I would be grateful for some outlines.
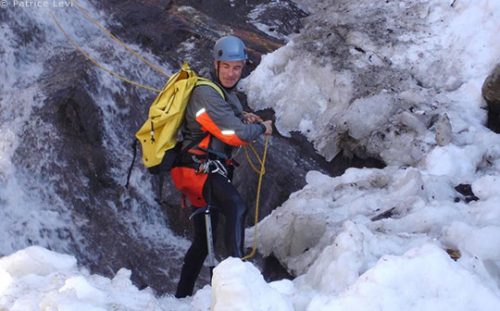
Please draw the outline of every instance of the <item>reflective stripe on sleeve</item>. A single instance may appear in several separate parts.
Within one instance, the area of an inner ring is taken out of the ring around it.
[[[196,121],[202,125],[202,129],[207,131],[214,136],[223,142],[229,145],[233,146],[237,146],[246,145],[247,142],[239,138],[236,134],[234,130],[221,130],[211,118],[208,114],[204,108],[201,108],[196,114]]]
[[[232,130],[223,130],[221,131],[222,135],[230,136],[231,135],[235,135],[235,132]]]
[[[196,113],[196,118],[203,113],[207,112],[206,111],[206,110],[207,109],[203,108],[201,109],[197,112]]]

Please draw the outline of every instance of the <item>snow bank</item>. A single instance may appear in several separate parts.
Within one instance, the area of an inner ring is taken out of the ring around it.
[[[301,298],[293,299],[296,310],[368,310],[438,310],[451,308],[462,310],[491,310],[500,308],[500,261],[497,249],[500,224],[498,180],[500,173],[500,137],[484,127],[485,113],[481,96],[481,84],[500,59],[500,41],[494,39],[500,30],[500,1],[441,1],[318,1],[300,0],[301,4],[312,12],[304,29],[281,49],[264,57],[261,64],[244,82],[250,103],[257,109],[274,108],[277,118],[277,129],[284,135],[299,130],[313,143],[317,151],[330,161],[341,150],[361,156],[375,156],[389,164],[385,169],[348,169],[342,176],[329,177],[317,172],[308,172],[306,185],[259,223],[259,250],[266,256],[272,254],[295,276],[294,285]],[[452,261],[444,250],[453,250],[460,255],[457,262]],[[472,193],[468,195],[458,191],[471,184]],[[251,228],[246,236],[250,242],[253,238]]]
[[[391,256],[383,256],[374,267],[359,277],[356,283],[341,295],[337,297],[316,296],[312,301],[307,310],[382,310],[387,311],[410,310],[420,311],[445,310],[461,310],[465,311],[474,310],[490,311],[497,310],[500,305],[500,297],[490,289],[484,286],[477,277],[466,271],[450,259],[446,253],[433,245],[425,245],[419,248],[414,249],[399,257]]]
[[[265,282],[258,269],[251,264],[243,262],[239,259],[233,258],[228,258],[218,265],[214,272],[214,276],[212,280],[213,291],[212,292],[212,308],[219,311],[228,310],[253,310],[257,311],[270,310],[280,311],[293,310],[293,306],[289,298],[282,294],[279,290],[286,289],[290,286],[290,281],[283,281],[278,285],[269,284]]]
[[[300,131],[313,143],[317,151],[330,161],[343,149],[363,157],[375,156],[392,165],[416,165],[437,145],[443,144],[443,140],[440,121],[449,119],[447,126],[449,130],[444,144],[457,141],[452,135],[466,130],[470,131],[484,122],[485,114],[482,109],[481,86],[485,78],[500,60],[500,43],[496,39],[500,26],[500,2],[491,0],[471,1],[434,1],[376,2],[366,0],[353,2],[348,0],[336,1],[323,0],[315,3],[297,0],[312,12],[303,30],[286,45],[274,53],[264,56],[260,65],[244,82],[250,105],[257,109],[274,108],[277,118],[276,125],[279,132],[286,136],[292,131]]]
[[[323,283],[319,290],[313,290],[303,284],[314,285],[314,281],[301,284],[307,276],[299,278],[293,282],[288,280],[266,283],[258,270],[251,264],[235,258],[229,258],[221,262],[214,271],[212,286],[206,286],[197,292],[193,298],[176,299],[171,296],[155,297],[149,289],[140,291],[130,282],[130,271],[122,269],[111,279],[89,274],[83,270],[78,270],[74,257],[55,253],[39,247],[31,247],[0,259],[0,308],[11,310],[59,310],[63,311],[140,310],[212,310],[217,311],[232,310],[281,311],[304,310],[427,310],[497,310],[500,305],[500,297],[495,285],[486,283],[479,277],[451,259],[446,252],[434,244],[425,244],[415,247],[400,256],[384,255],[369,269],[359,275],[337,269],[343,266],[333,263],[340,258],[331,252],[330,261],[324,260],[317,268],[317,278],[322,273]],[[356,248],[358,237],[347,236],[337,239],[344,263],[352,267],[361,265],[359,253]],[[348,280],[350,285],[335,295],[336,289],[341,289],[343,280]],[[327,247],[322,255],[330,252]]]
[[[42,310],[79,311],[130,310],[192,310],[190,305],[179,301],[172,297],[156,298],[151,290],[147,289],[140,291],[130,281],[131,271],[124,269],[120,270],[112,279],[90,274],[86,271],[78,268],[74,257],[67,255],[55,253],[40,247],[32,246],[0,259],[0,309],[14,311]]]
[[[356,295],[360,293],[350,290],[360,281],[359,277],[380,264],[380,259],[390,255],[397,257],[412,253],[414,257],[431,248],[419,248],[430,243],[442,249],[457,249],[461,255],[457,269],[462,269],[482,282],[484,287],[491,287],[490,295],[500,296],[498,285],[500,281],[499,265],[500,259],[497,247],[500,234],[500,206],[497,193],[491,193],[485,182],[497,179],[490,176],[478,179],[473,185],[475,190],[484,198],[467,204],[463,197],[454,189],[453,176],[434,175],[414,168],[402,168],[388,167],[384,169],[348,169],[344,175],[332,178],[317,172],[309,172],[306,178],[308,183],[303,189],[292,194],[288,200],[259,223],[259,250],[265,255],[273,254],[297,277],[294,281],[295,287],[303,294],[302,309],[307,305],[307,297],[322,295],[327,300],[334,300],[345,295]],[[249,229],[247,239],[252,240],[253,229]],[[420,283],[417,279],[409,277],[408,281]],[[411,302],[413,297],[407,297],[407,303]],[[433,255],[426,260],[432,262]]]

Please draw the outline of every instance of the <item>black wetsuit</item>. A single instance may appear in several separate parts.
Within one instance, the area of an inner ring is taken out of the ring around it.
[[[244,223],[247,211],[246,205],[236,189],[229,179],[219,174],[215,173],[210,176],[204,188],[204,193],[206,198],[210,198],[212,207],[211,212],[212,229],[214,233],[217,228],[220,212],[225,216],[225,245],[231,257],[243,257],[244,229]],[[194,233],[193,241],[185,256],[180,278],[175,296],[180,298],[192,295],[195,282],[200,272],[208,253],[204,213],[199,213],[193,217]]]

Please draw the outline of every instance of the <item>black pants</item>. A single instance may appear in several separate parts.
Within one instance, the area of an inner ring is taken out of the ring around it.
[[[203,192],[204,196],[212,207],[211,212],[212,228],[215,236],[219,215],[221,212],[225,218],[225,243],[226,249],[231,256],[240,258],[243,257],[244,232],[245,220],[247,208],[242,198],[232,183],[225,177],[219,174],[211,174],[206,183]],[[208,254],[204,213],[201,213],[193,217],[194,233],[193,241],[185,256],[180,278],[175,296],[180,298],[192,295],[195,282],[201,270],[204,261]]]

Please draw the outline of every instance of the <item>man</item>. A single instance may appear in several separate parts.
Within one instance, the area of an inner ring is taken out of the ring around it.
[[[232,173],[231,156],[232,149],[249,143],[263,134],[272,135],[272,122],[263,120],[255,114],[244,112],[234,89],[241,77],[247,58],[245,47],[243,41],[234,36],[226,36],[219,39],[215,44],[213,52],[214,62],[214,70],[212,80],[223,90],[224,98],[214,87],[207,85],[197,86],[193,91],[186,112],[186,119],[182,129],[183,141],[183,150],[188,150],[183,155],[178,166],[173,168],[171,173],[174,184],[189,200],[195,208],[205,207],[208,202],[215,208],[211,210],[212,228],[216,230],[219,213],[225,216],[225,245],[230,256],[243,258],[244,228],[247,208],[241,196],[231,182]],[[193,217],[194,229],[194,238],[191,246],[185,256],[177,291],[175,297],[180,298],[192,295],[194,285],[208,252],[204,216],[202,212]]]

